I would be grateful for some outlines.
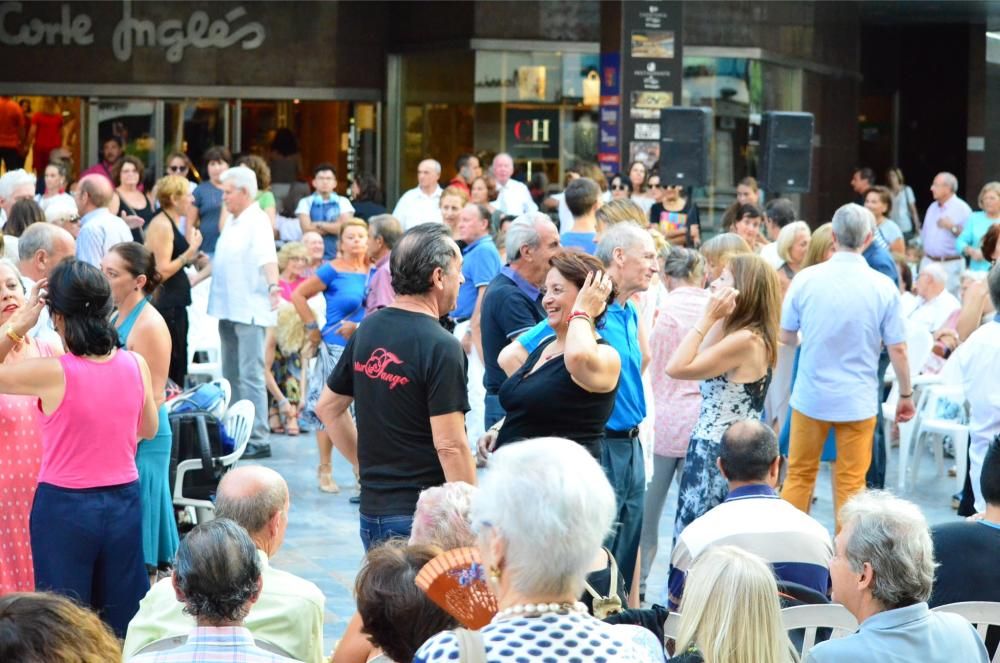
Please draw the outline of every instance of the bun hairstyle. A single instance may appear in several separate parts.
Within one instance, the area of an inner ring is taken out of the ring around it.
[[[112,246],[110,250],[121,257],[128,272],[135,278],[146,276],[146,282],[143,287],[143,291],[148,295],[152,294],[162,282],[162,278],[156,267],[154,254],[142,244],[135,242],[124,242]]]
[[[64,341],[69,352],[78,356],[90,355],[103,356],[120,346],[118,334],[109,319],[113,307],[110,285],[104,276],[95,266],[72,258],[62,260],[49,277],[47,302],[51,313],[62,315],[64,322]]]

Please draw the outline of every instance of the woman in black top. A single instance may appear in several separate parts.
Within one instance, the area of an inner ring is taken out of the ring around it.
[[[142,244],[144,236],[143,230],[149,223],[155,214],[154,206],[145,192],[139,189],[145,170],[144,165],[140,159],[127,154],[113,169],[113,174],[116,191],[119,201],[119,214],[123,214],[127,217],[137,217],[143,220],[140,226],[137,222],[129,224],[133,239]]]
[[[614,301],[615,287],[598,259],[581,252],[565,251],[552,258],[542,303],[555,336],[539,345],[523,364],[500,388],[499,399],[507,414],[496,438],[496,446],[535,437],[562,437],[576,441],[598,458],[606,422],[613,409],[620,372],[620,359],[616,351],[598,337],[595,325],[599,324],[609,302]]]
[[[146,232],[145,246],[154,254],[156,266],[163,282],[153,295],[153,303],[166,322],[170,331],[172,346],[168,378],[183,388],[187,367],[187,344],[188,322],[187,306],[191,303],[191,284],[183,269],[197,257],[202,241],[200,230],[188,226],[186,236],[179,229],[182,213],[191,207],[193,200],[187,180],[179,175],[168,175],[157,183],[156,188],[160,211],[151,221]]]
[[[374,216],[387,213],[386,208],[380,203],[381,197],[380,189],[377,179],[369,173],[362,173],[354,178],[351,184],[351,200],[355,210],[354,216],[367,221]]]
[[[690,195],[686,195],[684,186],[662,186],[659,174],[654,173],[650,178],[650,188],[654,190],[659,189],[662,193],[661,199],[652,205],[650,212],[650,224],[661,232],[668,241],[675,245],[696,248],[701,244],[699,213],[697,206]]]

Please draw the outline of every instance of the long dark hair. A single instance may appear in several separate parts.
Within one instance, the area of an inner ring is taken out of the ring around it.
[[[50,312],[64,317],[64,341],[70,353],[79,356],[90,355],[103,356],[120,346],[118,334],[109,319],[113,307],[110,285],[104,276],[96,267],[73,258],[68,258],[59,263],[49,277],[47,302]]]

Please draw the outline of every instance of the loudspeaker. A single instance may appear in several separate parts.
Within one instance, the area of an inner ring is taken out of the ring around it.
[[[713,122],[711,109],[698,107],[673,107],[661,110],[661,149],[659,161],[659,171],[662,185],[669,185],[695,187],[705,186],[710,182],[709,159],[709,139],[712,134]]]
[[[810,113],[770,111],[762,114],[760,139],[761,157],[759,169],[760,187],[769,192],[792,193],[801,193],[810,191],[811,181],[812,141],[814,126],[814,116]]]

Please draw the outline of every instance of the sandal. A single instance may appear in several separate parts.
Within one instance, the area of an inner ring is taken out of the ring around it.
[[[284,434],[285,430],[281,422],[281,418],[278,410],[275,406],[269,409],[269,416],[268,420],[269,424],[270,432],[274,434]]]
[[[340,489],[332,477],[332,468],[330,464],[319,464],[317,472],[317,477],[319,484],[319,490],[322,492],[336,494],[340,492]]]
[[[285,417],[285,431],[288,436],[296,436],[301,433],[298,421],[298,411],[296,406],[292,404],[291,408],[292,412]]]

